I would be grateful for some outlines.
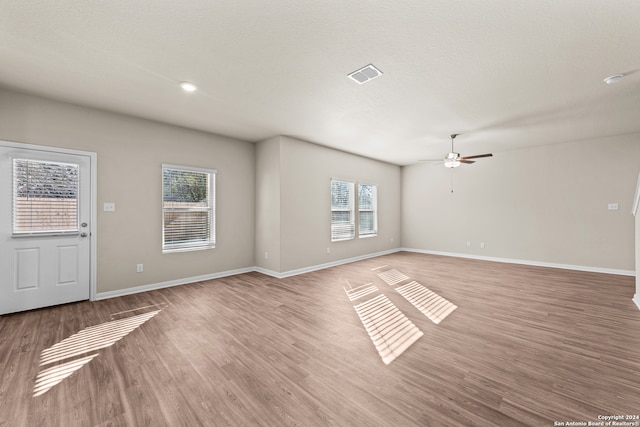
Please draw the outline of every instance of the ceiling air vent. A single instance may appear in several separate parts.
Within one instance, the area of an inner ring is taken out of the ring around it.
[[[383,74],[381,71],[371,64],[369,64],[349,74],[348,77],[355,81],[359,84],[363,84]]]

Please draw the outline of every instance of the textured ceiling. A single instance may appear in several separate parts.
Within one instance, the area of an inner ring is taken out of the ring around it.
[[[425,158],[439,158],[449,151],[448,134],[461,132],[456,149],[466,155],[640,132],[640,3],[636,0],[547,0],[525,1],[501,0],[378,0],[374,1],[316,0],[279,1],[141,0],[88,1],[84,0],[0,0],[0,86],[257,142],[275,135],[286,135],[401,165]],[[385,74],[361,86],[347,78],[347,74],[371,62]],[[604,85],[603,78],[621,72],[628,76],[616,85]],[[184,80],[196,83],[200,90],[189,95],[177,86]]]

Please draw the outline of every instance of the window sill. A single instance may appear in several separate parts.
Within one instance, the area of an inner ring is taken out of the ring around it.
[[[211,245],[213,246],[203,246],[191,247],[169,248],[163,248],[162,253],[165,254],[174,253],[185,252],[198,251],[211,249],[215,249],[215,245]]]
[[[353,240],[356,238],[354,237],[350,237],[348,238],[332,239],[331,242],[335,242],[346,241]]]

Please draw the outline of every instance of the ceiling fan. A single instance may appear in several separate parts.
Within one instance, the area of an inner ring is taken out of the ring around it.
[[[455,168],[459,166],[463,163],[466,164],[471,164],[475,163],[475,159],[490,157],[494,155],[490,153],[470,156],[461,157],[460,154],[454,151],[454,139],[460,134],[450,134],[451,142],[451,152],[446,155],[444,159],[430,160],[432,159],[424,160],[419,160],[422,161],[427,162],[431,161],[436,162],[443,162],[444,166],[450,168]]]

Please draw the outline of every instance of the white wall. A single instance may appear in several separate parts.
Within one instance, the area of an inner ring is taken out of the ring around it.
[[[629,215],[640,161],[640,134],[635,134],[497,153],[493,158],[482,159],[473,165],[464,165],[454,170],[454,194],[450,193],[451,170],[440,165],[420,164],[403,168],[402,244],[407,248],[454,253],[469,256],[481,256],[614,270],[635,271],[633,216]],[[608,203],[619,203],[619,211],[608,211]],[[480,249],[480,242],[485,242],[485,249]]]
[[[255,213],[255,144],[173,126],[73,105],[0,89],[0,139],[11,141],[96,152],[98,157],[97,289],[98,293],[252,267],[254,263]],[[216,220],[217,246],[214,250],[165,254],[161,250],[161,163],[217,169],[217,216]],[[116,212],[103,212],[100,208],[104,202],[116,202]],[[144,263],[144,273],[136,273],[136,263]]]
[[[257,155],[258,165],[278,151],[280,156],[279,199],[280,225],[272,228],[280,230],[280,266],[276,273],[283,273],[399,248],[400,238],[401,173],[400,167],[350,154],[287,137],[278,137],[279,148],[273,147],[273,139],[258,144]],[[378,185],[378,225],[379,233],[377,237],[337,242],[330,242],[330,181],[331,177]],[[256,247],[258,248],[256,261],[258,266],[268,265],[269,260],[260,259],[264,248],[270,247],[277,250],[275,237],[272,242],[262,240],[271,232],[265,231],[258,225]],[[265,212],[257,211],[258,224],[267,224],[271,223],[273,212],[279,209],[268,207]],[[274,179],[264,175],[264,170],[257,173],[257,182]],[[277,163],[270,159],[271,166]],[[269,173],[273,173],[273,168],[268,168]],[[276,191],[268,191],[275,196]],[[273,256],[269,249],[269,259]]]

